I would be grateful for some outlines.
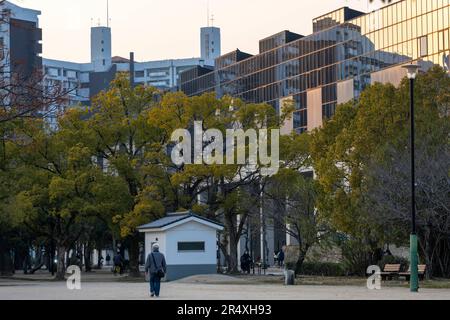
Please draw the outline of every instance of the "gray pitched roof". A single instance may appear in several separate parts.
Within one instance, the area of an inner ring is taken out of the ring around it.
[[[223,226],[221,224],[215,221],[197,215],[190,211],[185,212],[175,213],[170,213],[165,217],[145,225],[138,227],[138,230],[151,229],[156,229],[163,228],[170,225],[183,220],[193,217],[215,224],[219,226]]]

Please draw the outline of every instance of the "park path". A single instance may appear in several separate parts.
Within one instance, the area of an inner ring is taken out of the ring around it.
[[[177,282],[163,284],[161,299],[176,300],[300,300],[418,300],[450,300],[450,289],[424,289],[418,294],[411,293],[405,288],[386,288],[379,290],[369,290],[365,287],[347,286],[295,286],[287,287],[279,285],[221,284],[197,284]],[[100,283],[90,282],[82,284],[82,289],[73,291],[67,289],[65,283],[47,282],[36,282],[11,281],[0,283],[0,300],[149,300],[147,283],[128,283],[112,282]]]

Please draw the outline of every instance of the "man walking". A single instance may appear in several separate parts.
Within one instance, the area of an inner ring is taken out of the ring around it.
[[[120,255],[120,251],[117,251],[117,252],[113,259],[114,267],[113,271],[115,276],[116,275],[117,275],[118,272],[121,276],[123,273],[123,259],[121,253]]]
[[[281,249],[278,255],[278,263],[280,268],[284,266],[285,254],[283,250],[284,249]]]
[[[152,248],[152,252],[148,256],[146,262],[145,269],[146,275],[149,275],[150,287],[150,291],[151,297],[159,297],[160,293],[161,279],[165,277],[166,269],[166,263],[165,258],[163,254],[159,252],[159,244],[154,244]]]

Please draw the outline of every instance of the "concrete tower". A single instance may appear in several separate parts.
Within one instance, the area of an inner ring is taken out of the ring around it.
[[[95,72],[104,72],[109,70],[111,66],[112,62],[112,47],[111,32],[111,28],[107,27],[91,27],[91,62],[93,65]]]
[[[221,55],[221,35],[220,28],[214,27],[205,27],[201,29],[201,57],[205,62],[206,65],[214,66],[214,60]]]

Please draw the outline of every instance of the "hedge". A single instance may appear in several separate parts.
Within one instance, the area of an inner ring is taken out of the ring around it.
[[[320,276],[328,276],[333,277],[346,276],[346,271],[342,263],[319,262],[304,262],[301,268],[300,273],[301,275]]]

